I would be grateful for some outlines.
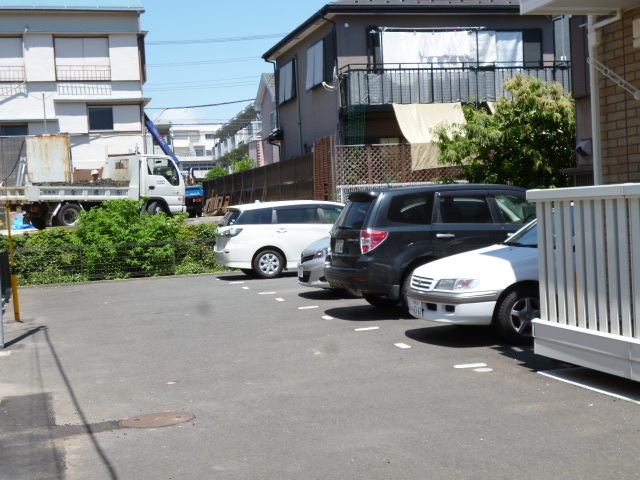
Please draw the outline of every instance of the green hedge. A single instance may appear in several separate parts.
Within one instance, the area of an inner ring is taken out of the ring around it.
[[[162,213],[152,216],[143,211],[144,201],[137,202],[121,199],[103,203],[103,207],[83,212],[75,229],[54,228],[12,236],[18,277],[21,285],[64,283],[103,279],[117,279],[134,277],[207,273],[223,271],[215,262],[214,250],[216,226],[208,224],[185,225],[186,214],[180,214],[170,217]],[[0,240],[0,251],[8,250],[8,238],[4,235]]]

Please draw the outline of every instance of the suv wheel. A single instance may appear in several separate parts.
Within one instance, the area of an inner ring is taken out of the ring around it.
[[[258,253],[253,261],[253,269],[257,276],[261,278],[274,278],[280,275],[284,267],[284,261],[282,256],[279,252],[272,250],[265,250]]]
[[[398,304],[398,300],[395,300],[389,297],[383,296],[376,294],[364,293],[363,297],[367,302],[374,306],[381,308],[387,308],[396,306]]]

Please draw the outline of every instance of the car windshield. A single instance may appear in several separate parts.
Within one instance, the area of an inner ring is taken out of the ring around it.
[[[518,231],[504,242],[502,243],[510,246],[531,247],[536,248],[538,245],[537,225],[537,221],[535,220],[528,224]]]

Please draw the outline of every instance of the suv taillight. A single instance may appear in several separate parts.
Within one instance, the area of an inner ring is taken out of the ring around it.
[[[388,235],[388,231],[380,231],[369,229],[365,230],[362,230],[360,236],[360,246],[362,254],[370,252],[378,246],[386,239]]]

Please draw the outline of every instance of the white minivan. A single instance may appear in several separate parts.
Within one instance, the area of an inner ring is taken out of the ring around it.
[[[297,268],[302,250],[314,241],[327,236],[334,222],[342,210],[343,205],[335,202],[306,200],[291,200],[248,204],[229,207],[216,234],[215,256],[217,261],[221,266],[240,269],[246,274],[256,275],[261,278],[273,278],[279,276],[284,269],[293,269]]]

